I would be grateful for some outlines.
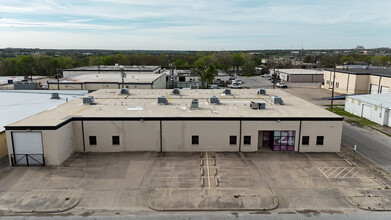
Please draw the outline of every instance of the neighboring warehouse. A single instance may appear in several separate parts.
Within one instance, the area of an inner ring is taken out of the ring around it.
[[[163,72],[159,66],[121,66],[117,64],[116,64],[112,66],[105,65],[91,66],[90,66],[67,69],[63,70],[63,76],[64,78],[68,78],[86,74],[120,74],[123,72],[122,71],[128,74],[154,74]]]
[[[60,165],[75,152],[111,152],[134,151],[176,152],[200,152],[205,151],[228,152],[253,152],[261,150],[313,152],[340,152],[343,118],[299,98],[279,90],[258,90],[253,89],[243,90],[144,90],[110,89],[93,92],[90,97],[73,100],[58,107],[6,126],[8,149],[11,161],[16,165],[36,164],[37,165]]]
[[[53,91],[35,90],[22,90],[24,91],[16,90],[0,90],[0,158],[8,155],[7,145],[6,144],[5,125],[12,123],[46,110],[57,106],[78,97],[85,95],[88,91],[54,91],[59,94],[59,98],[52,98]]]
[[[345,111],[358,116],[366,118],[372,121],[381,125],[391,127],[391,93],[385,93],[381,94],[360,95],[352,96],[347,96],[345,103]]]
[[[102,73],[100,74],[86,74],[78,75],[68,78],[63,78],[58,80],[54,80],[48,81],[48,88],[52,90],[87,90],[112,89],[118,89],[123,87],[133,89],[166,89],[166,75],[163,73],[153,74],[131,73],[127,73],[123,79],[121,73]]]
[[[369,94],[386,93],[390,92],[391,82],[391,68],[370,67],[366,66],[359,68],[351,68],[348,66],[341,68],[337,68],[335,72],[335,82],[334,87],[335,92],[346,94]],[[323,88],[331,90],[333,86],[334,76],[334,69],[329,69],[324,71],[324,83]]]
[[[274,73],[278,75],[281,80],[288,82],[293,82],[312,83],[322,83],[323,81],[323,71],[314,69],[270,69],[270,74]]]

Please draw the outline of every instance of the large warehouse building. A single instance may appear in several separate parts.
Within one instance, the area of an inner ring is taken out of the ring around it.
[[[253,152],[261,150],[313,152],[336,152],[340,151],[343,118],[299,98],[279,90],[181,90],[130,90],[128,95],[126,90],[113,89],[96,91],[89,95],[93,96],[71,101],[58,107],[6,126],[9,156],[14,165],[26,165],[36,164],[57,165],[62,163],[75,152],[110,152],[133,151],[177,152],[200,152],[205,151],[228,152]]]
[[[68,78],[86,74],[121,74],[121,70],[122,71],[129,74],[154,74],[163,72],[159,66],[121,66],[117,64],[112,66],[107,65],[91,66],[81,67],[63,70],[63,77]]]
[[[127,74],[123,79],[121,73],[106,73],[104,74],[84,74],[75,76],[68,78],[63,78],[58,80],[54,80],[48,81],[48,88],[54,90],[93,90],[93,91],[101,89],[118,89],[122,87],[132,89],[166,89],[166,75],[163,73],[153,74],[149,74],[131,73]]]
[[[384,93],[382,94],[376,94],[362,95],[348,96],[345,101],[345,111],[346,111],[357,116],[366,118],[372,121],[381,125],[391,127],[391,93]]]
[[[311,83],[322,83],[323,81],[323,71],[314,69],[270,69],[270,74],[276,73],[279,76],[281,80],[288,82],[292,82]]]
[[[337,68],[334,76],[334,69],[329,69],[324,71],[324,83],[323,88],[332,90],[333,85],[334,77],[335,79],[335,85],[334,83],[335,92],[346,94],[369,94],[386,93],[390,92],[391,82],[391,68],[369,67],[354,68],[346,67],[341,68]]]

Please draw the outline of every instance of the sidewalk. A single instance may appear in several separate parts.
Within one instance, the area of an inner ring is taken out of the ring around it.
[[[0,159],[0,171],[4,169],[9,166],[9,160],[8,156],[6,156],[1,158]]]

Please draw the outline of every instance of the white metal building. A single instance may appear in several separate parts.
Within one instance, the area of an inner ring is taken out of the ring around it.
[[[357,116],[366,118],[372,121],[381,125],[391,127],[391,113],[390,115],[391,107],[391,93],[384,93],[380,94],[359,95],[351,96],[347,96],[345,103],[345,111],[346,111]]]
[[[88,97],[74,100],[60,106],[6,126],[6,131],[10,160],[15,165],[35,165],[39,164],[58,165],[62,163],[75,152],[111,152],[134,151],[176,152],[200,152],[204,151],[227,152],[253,152],[261,150],[313,152],[336,152],[340,151],[343,118],[320,107],[280,90],[264,90],[258,91],[254,89],[238,90],[174,90],[130,90],[128,95],[118,89],[99,90],[90,94],[95,98]]]
[[[279,76],[281,80],[288,82],[294,82],[315,83],[319,83],[323,82],[323,71],[314,69],[269,69],[271,75],[275,72]]]
[[[109,74],[107,73],[116,74],[121,74],[121,73],[120,65],[116,64],[117,65],[110,66],[106,65],[92,66],[80,67],[69,69],[67,69],[63,70],[63,77],[66,78],[73,77],[85,74]],[[154,74],[163,72],[159,66],[139,66],[133,65],[135,66],[121,66],[123,68],[123,72],[127,73],[128,74]]]

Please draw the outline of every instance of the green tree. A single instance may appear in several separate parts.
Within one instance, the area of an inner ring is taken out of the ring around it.
[[[371,64],[375,66],[386,66],[388,65],[390,60],[389,59],[387,56],[377,55],[371,58]]]
[[[18,56],[18,58],[16,60],[16,64],[15,69],[16,67],[16,73],[19,75],[25,76],[29,76],[33,75],[35,64],[35,58],[31,55],[21,55],[23,56]]]
[[[242,55],[243,54],[237,53],[236,53],[232,55],[233,66],[235,67],[235,72],[237,73],[239,72],[239,68],[244,65],[245,61],[245,60]]]

